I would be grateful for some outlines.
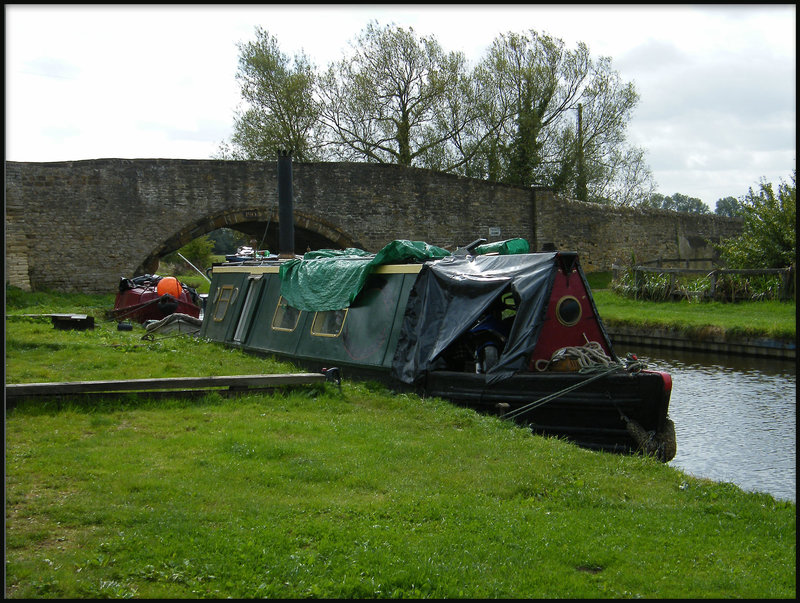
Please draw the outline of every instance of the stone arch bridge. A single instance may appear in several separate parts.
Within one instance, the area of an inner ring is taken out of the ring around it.
[[[102,293],[115,291],[120,278],[158,270],[158,259],[199,236],[225,226],[247,233],[274,252],[278,251],[277,162],[161,159],[98,159],[47,163],[6,162],[6,283],[23,288]],[[727,218],[616,208],[561,199],[546,189],[516,187],[401,166],[354,163],[293,163],[295,251],[301,254],[308,249],[357,247],[374,252],[396,238],[425,241],[452,250],[483,236],[491,241],[523,236],[534,250],[561,249],[579,251],[585,271],[608,270],[613,261],[630,258],[632,252],[641,260],[659,257],[710,257],[709,243],[739,233],[742,223]]]

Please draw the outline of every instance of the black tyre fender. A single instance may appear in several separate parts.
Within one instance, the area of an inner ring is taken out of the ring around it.
[[[484,347],[482,351],[483,363],[483,368],[484,372],[488,372],[493,366],[497,364],[499,357],[499,350],[497,346],[491,344]]]

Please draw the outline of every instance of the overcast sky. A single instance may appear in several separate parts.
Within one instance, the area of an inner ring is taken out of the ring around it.
[[[235,77],[239,56],[237,43],[254,40],[256,25],[276,36],[283,52],[291,56],[302,49],[321,70],[338,58],[369,21],[413,28],[420,35],[434,35],[445,50],[459,50],[476,63],[499,33],[533,30],[562,39],[570,49],[585,41],[593,58],[607,56],[625,81],[633,81],[641,97],[628,128],[630,144],[644,148],[660,192],[668,196],[677,192],[701,199],[713,209],[718,198],[743,195],[763,177],[776,185],[789,179],[796,163],[796,5],[506,5],[62,5],[5,5],[6,161],[58,161],[103,158],[210,158],[231,135],[235,110],[241,99]]]

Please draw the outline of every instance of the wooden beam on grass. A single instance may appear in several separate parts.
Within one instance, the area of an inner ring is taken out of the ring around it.
[[[296,373],[286,374],[190,377],[96,381],[60,382],[40,383],[6,384],[5,389],[7,402],[17,398],[35,396],[53,396],[98,393],[139,392],[173,390],[179,392],[196,389],[210,389],[227,387],[232,389],[267,388],[308,385],[325,382],[328,378],[325,373]]]

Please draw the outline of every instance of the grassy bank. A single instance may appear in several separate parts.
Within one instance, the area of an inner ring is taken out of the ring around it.
[[[622,324],[643,327],[665,327],[680,330],[690,336],[697,332],[710,331],[731,337],[763,337],[786,340],[793,340],[796,336],[796,303],[773,301],[728,303],[712,302],[690,302],[686,300],[662,302],[643,301],[621,297],[608,290],[592,291],[600,315],[606,325]]]
[[[763,337],[784,340],[794,340],[796,336],[796,302],[765,301],[729,303],[681,300],[660,302],[636,300],[620,296],[610,290],[612,272],[596,272],[587,275],[599,313],[606,325],[611,326],[616,324],[646,328],[668,328],[685,332],[688,337],[707,332],[732,337]]]
[[[796,506],[764,494],[744,492],[734,486],[694,478],[648,458],[591,452],[437,400],[394,394],[374,384],[345,381],[341,390],[332,385],[227,399],[213,393],[195,401],[176,399],[153,401],[132,395],[122,400],[46,401],[21,404],[6,416],[6,596],[11,598],[164,597],[334,597],[544,598],[699,597],[794,598],[796,591]],[[59,381],[293,371],[294,367],[183,336],[143,341],[141,327],[128,332],[98,318],[114,298],[11,292],[6,325],[6,382]],[[18,315],[50,312],[88,312],[98,317],[94,331],[56,331],[48,320]]]

